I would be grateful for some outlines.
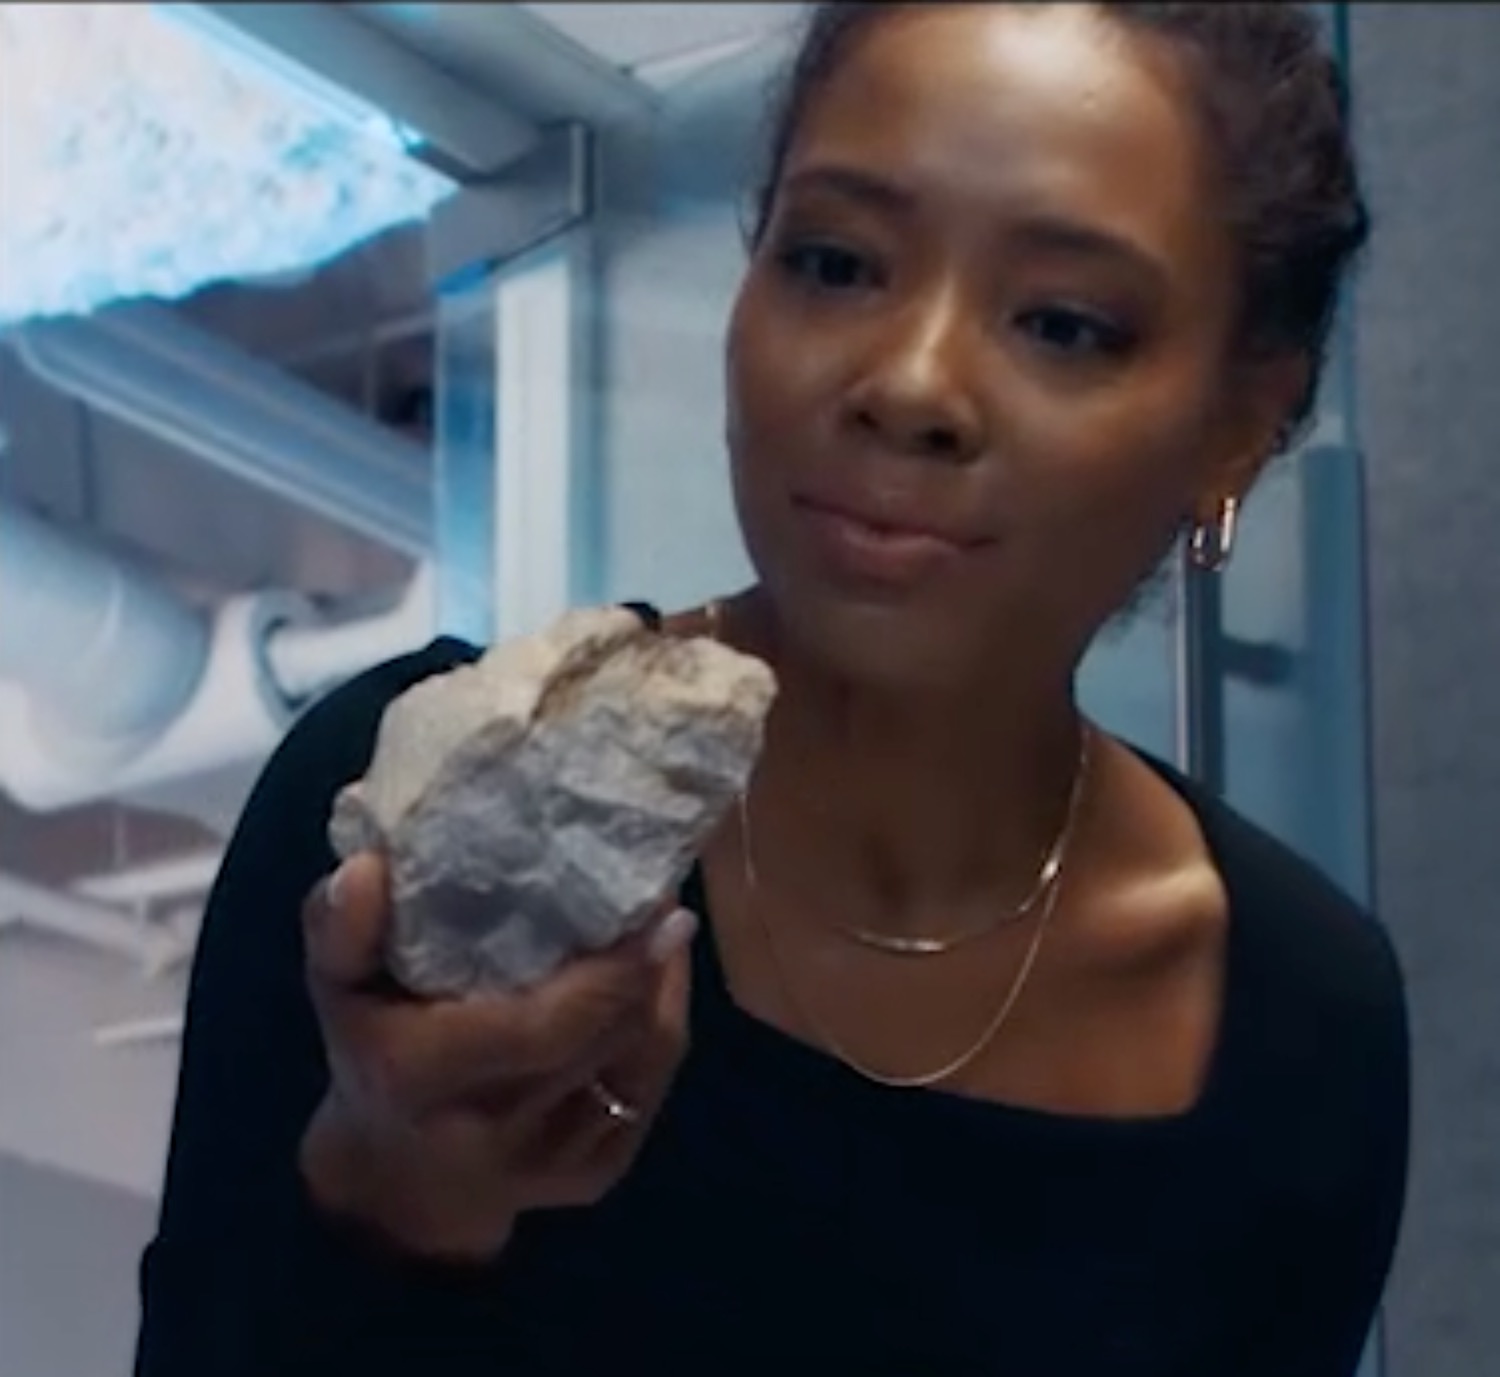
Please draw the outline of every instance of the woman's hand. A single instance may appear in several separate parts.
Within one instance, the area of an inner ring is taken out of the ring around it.
[[[525,993],[422,1002],[395,988],[381,962],[388,911],[388,875],[382,858],[367,854],[352,859],[311,893],[304,909],[308,976],[330,1064],[331,1085],[304,1138],[300,1164],[314,1199],[325,1209],[360,1223],[410,1254],[451,1261],[484,1261],[500,1251],[522,1211],[595,1203],[623,1175],[636,1155],[685,1051],[692,915],[676,908],[608,951],[578,957]]]

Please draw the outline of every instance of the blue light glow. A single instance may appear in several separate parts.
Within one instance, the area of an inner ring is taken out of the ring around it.
[[[447,179],[402,154],[397,141],[321,102],[298,94],[143,4],[0,4],[0,328],[31,318],[88,313],[111,302],[143,296],[176,299],[214,282],[276,276],[314,267],[392,226],[422,218],[454,188]]]

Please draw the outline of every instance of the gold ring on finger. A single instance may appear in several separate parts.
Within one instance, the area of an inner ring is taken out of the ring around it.
[[[610,1119],[621,1125],[634,1125],[642,1119],[641,1109],[613,1093],[602,1081],[596,1078],[589,1083],[588,1090],[594,1100]]]

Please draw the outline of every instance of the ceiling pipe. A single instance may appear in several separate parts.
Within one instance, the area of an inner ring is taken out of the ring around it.
[[[45,812],[136,792],[236,764],[256,765],[271,752],[302,705],[336,683],[428,640],[435,630],[432,568],[423,564],[392,607],[353,618],[324,617],[299,595],[274,591],[233,596],[211,612],[196,610],[137,569],[11,504],[0,504],[0,790],[31,811]]]
[[[357,671],[403,654],[425,643],[434,634],[436,589],[432,565],[419,565],[398,599],[385,610],[340,621],[289,621],[272,629],[266,639],[265,658],[272,680],[286,702],[297,708]]]
[[[58,750],[35,730],[35,704],[23,681],[0,685],[0,788],[29,811],[44,813],[106,799],[135,795],[230,766],[258,767],[274,749],[301,708],[324,690],[386,659],[421,646],[434,632],[431,573],[423,568],[405,594],[391,609],[355,619],[322,620],[300,598],[280,592],[232,597],[214,613],[204,670],[185,706],[134,754],[105,763]],[[7,605],[0,600],[0,621]]]
[[[82,768],[106,768],[154,739],[186,705],[203,675],[209,648],[208,618],[136,570],[11,503],[0,502],[0,679],[26,685],[36,736],[46,749]]]
[[[185,1016],[177,1014],[134,1019],[100,1026],[93,1031],[92,1039],[95,1046],[104,1050],[178,1043],[184,1034]]]
[[[428,450],[322,392],[153,304],[135,304],[87,318],[39,321],[18,329],[10,340],[29,369],[47,384],[333,523],[413,557],[429,554],[433,538],[431,459]]]
[[[146,973],[153,975],[177,966],[192,952],[196,934],[161,924],[138,921],[124,911],[71,896],[58,893],[15,876],[0,874],[0,933],[9,930],[29,930],[127,957],[141,964]]]
[[[211,617],[208,650],[191,692],[182,706],[169,711],[165,700],[159,702],[154,734],[127,753],[103,753],[84,718],[74,718],[73,730],[64,736],[49,728],[46,699],[35,691],[29,665],[0,683],[0,789],[29,812],[44,813],[126,795],[135,790],[237,764],[264,761],[290,724],[294,712],[268,672],[263,645],[272,627],[310,613],[303,601],[283,594],[238,596],[225,602]],[[109,681],[99,681],[97,697],[105,708],[112,691]],[[10,605],[26,601],[24,597],[0,602],[0,622],[8,616]],[[38,660],[48,653],[39,646]]]
[[[76,879],[70,885],[71,891],[84,898],[98,903],[135,905],[157,905],[168,901],[201,898],[209,892],[222,862],[222,851],[216,847],[157,859],[118,866],[99,874]]]

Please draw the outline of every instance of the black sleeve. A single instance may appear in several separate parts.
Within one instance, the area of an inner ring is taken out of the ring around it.
[[[177,1102],[159,1229],[141,1264],[142,1320],[135,1370],[137,1377],[255,1377],[357,1372],[366,1377],[389,1373],[496,1371],[489,1311],[497,1277],[490,1269],[441,1270],[381,1259],[316,1212],[304,1193],[296,1162],[300,1137],[327,1084],[323,1049],[304,982],[300,911],[306,892],[335,862],[323,830],[335,792],[366,769],[382,709],[403,689],[474,655],[459,642],[445,641],[361,676],[312,709],[290,733],[260,777],[237,828],[209,901],[191,982]]]
[[[1360,942],[1345,944],[1343,967],[1343,1021],[1324,1030],[1324,1052],[1331,1073],[1327,1113],[1338,1120],[1337,1131],[1326,1136],[1336,1144],[1324,1159],[1318,1231],[1284,1259],[1279,1302],[1266,1318],[1267,1360],[1254,1368],[1261,1377],[1355,1377],[1362,1354],[1378,1320],[1378,1311],[1400,1232],[1406,1195],[1410,1130],[1410,1052],[1406,1001],[1397,958],[1388,937],[1372,918],[1360,918]]]

